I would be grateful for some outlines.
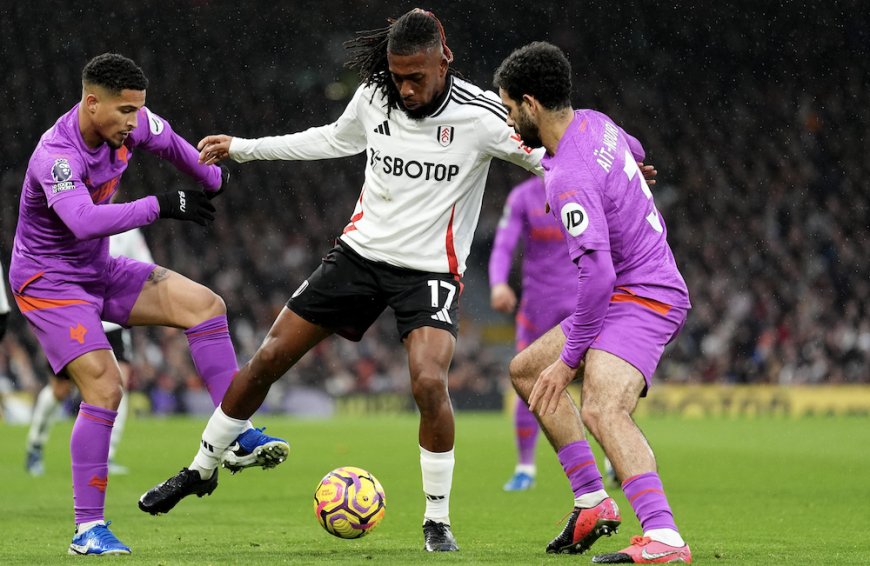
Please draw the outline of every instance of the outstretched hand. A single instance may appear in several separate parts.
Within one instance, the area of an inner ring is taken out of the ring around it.
[[[233,137],[228,135],[220,134],[218,135],[210,135],[203,138],[196,146],[200,150],[199,161],[200,164],[209,165],[215,164],[229,157],[229,148]]]
[[[657,175],[657,171],[653,165],[646,165],[642,162],[637,162],[639,168],[642,174],[648,185],[652,185],[656,184],[655,178]]]

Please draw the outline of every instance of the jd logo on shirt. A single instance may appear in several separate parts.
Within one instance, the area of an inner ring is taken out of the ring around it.
[[[560,214],[563,224],[570,235],[576,237],[583,233],[588,226],[589,222],[588,215],[583,207],[576,203],[568,203],[562,207]]]

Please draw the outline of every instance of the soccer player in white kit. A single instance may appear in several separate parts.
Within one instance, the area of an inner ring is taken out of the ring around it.
[[[7,326],[8,318],[10,311],[10,306],[6,292],[5,283],[5,277],[3,271],[2,264],[0,264],[0,340],[2,340],[5,334]]]
[[[199,143],[201,163],[212,164],[228,157],[240,163],[253,160],[317,160],[366,153],[365,181],[348,224],[317,270],[296,289],[254,357],[240,370],[203,433],[201,447],[189,469],[200,471],[200,480],[181,481],[186,470],[143,495],[139,505],[143,510],[165,512],[217,472],[218,454],[236,438],[243,423],[260,407],[271,385],[318,342],[335,333],[357,341],[388,305],[395,311],[399,335],[408,353],[412,392],[420,412],[419,447],[426,507],[424,515],[424,548],[428,551],[458,551],[450,526],[449,503],[454,464],[454,418],[447,386],[448,369],[454,353],[462,276],[478,218],[491,158],[507,160],[539,174],[542,151],[531,151],[505,122],[506,112],[495,93],[484,91],[455,75],[448,67],[452,59],[441,24],[431,12],[415,9],[391,23],[389,27],[347,43],[353,54],[349,65],[360,70],[362,84],[337,122],[290,135],[252,139],[210,135]]]

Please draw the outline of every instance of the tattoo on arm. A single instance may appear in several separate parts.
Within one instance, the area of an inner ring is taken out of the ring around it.
[[[147,282],[154,283],[158,283],[163,280],[168,278],[170,272],[165,268],[161,267],[157,267],[148,275]]]

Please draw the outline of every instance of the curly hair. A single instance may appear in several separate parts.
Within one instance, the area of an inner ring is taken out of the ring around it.
[[[547,109],[556,110],[570,107],[571,83],[571,65],[564,53],[556,46],[546,42],[533,42],[514,51],[503,61],[495,73],[493,81],[494,86],[504,90],[513,100],[520,101],[523,95],[532,95]]]
[[[123,89],[138,90],[145,90],[148,85],[148,80],[141,68],[136,65],[131,59],[115,53],[104,53],[93,58],[87,63],[82,72],[82,80],[85,85],[98,85],[105,88],[114,93],[120,93]]]
[[[389,25],[380,29],[357,32],[357,37],[344,43],[350,54],[345,66],[350,69],[357,69],[363,86],[373,85],[386,96],[388,112],[399,107],[400,99],[399,93],[390,75],[387,57],[388,52],[398,55],[411,55],[440,45],[448,62],[452,62],[452,53],[447,46],[443,26],[433,13],[417,8],[406,13],[396,20],[388,19]],[[454,72],[448,68],[449,74]]]

